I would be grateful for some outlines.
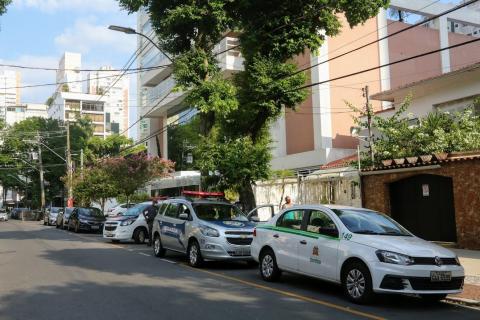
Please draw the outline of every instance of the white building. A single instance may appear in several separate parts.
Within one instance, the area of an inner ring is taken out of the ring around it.
[[[58,85],[57,91],[64,91],[82,93],[82,77],[80,72],[81,66],[81,54],[77,53],[65,52],[61,59],[59,63],[59,69],[56,75],[56,81]]]
[[[94,129],[94,135],[104,137],[108,135],[106,130],[107,122],[105,110],[105,98],[97,95],[73,92],[56,92],[54,95],[54,99],[52,104],[48,110],[48,117],[62,121],[73,121],[73,122],[82,117],[88,117],[92,122]]]
[[[21,98],[19,86],[20,86],[20,73],[15,71],[6,70],[2,70],[0,73],[0,118],[5,119],[6,115],[6,108],[9,106],[15,106],[20,104],[20,98]]]
[[[18,122],[20,122],[28,118],[36,117],[45,118],[49,117],[47,112],[48,106],[44,104],[24,104],[22,105],[8,106],[6,109],[6,117],[5,117],[7,125],[12,125]]]
[[[90,94],[104,95],[106,103],[105,106],[105,111],[110,124],[109,128],[112,133],[120,133],[126,131],[128,127],[129,113],[129,88],[130,80],[129,76],[124,75],[120,78],[118,77],[122,73],[117,71],[111,71],[113,67],[108,66],[99,68],[103,71],[92,72],[87,75],[87,92]]]
[[[180,123],[189,119],[186,115],[190,107],[184,103],[186,92],[172,90],[176,84],[172,76],[172,67],[165,67],[139,73],[137,77],[137,103],[139,107],[137,116],[142,118],[138,126],[138,138],[142,139],[152,136],[145,143],[148,148],[148,153],[168,158],[167,125]],[[239,44],[234,32],[226,35],[214,49],[214,52],[225,52],[217,56],[218,63],[227,78],[235,72],[243,69],[243,58],[238,50],[223,51]],[[146,68],[171,64],[170,60],[155,47],[148,44],[146,39],[138,36],[137,46],[142,48],[146,47],[138,57],[138,68]],[[140,10],[137,17],[137,30],[155,40],[155,36],[146,11]]]

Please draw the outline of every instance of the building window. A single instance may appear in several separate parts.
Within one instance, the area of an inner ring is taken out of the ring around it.
[[[92,111],[103,112],[104,108],[103,103],[89,102],[83,102],[82,106],[82,110],[85,111]]]
[[[65,102],[65,106],[71,110],[80,110],[80,101],[74,100],[66,100]]]
[[[99,122],[104,123],[104,118],[103,114],[86,114],[85,117],[89,119],[93,122]]]
[[[94,127],[94,132],[97,133],[104,133],[104,125],[95,124]]]

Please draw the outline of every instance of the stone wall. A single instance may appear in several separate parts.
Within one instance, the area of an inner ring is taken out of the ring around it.
[[[480,159],[469,159],[442,163],[440,168],[429,169],[388,173],[388,170],[381,174],[367,175],[362,176],[362,194],[364,207],[390,214],[390,199],[389,184],[396,181],[419,174],[431,174],[451,177],[453,181],[454,203],[457,234],[457,240],[459,247],[463,248],[480,250]]]

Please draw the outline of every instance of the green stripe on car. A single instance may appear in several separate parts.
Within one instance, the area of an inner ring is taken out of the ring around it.
[[[303,236],[315,239],[321,238],[319,237],[335,240],[341,240],[337,237],[331,237],[326,235],[322,235],[317,233],[300,230],[297,230],[288,228],[273,226],[262,225],[264,226],[257,226],[257,229],[265,229],[270,230],[287,233],[300,235]]]

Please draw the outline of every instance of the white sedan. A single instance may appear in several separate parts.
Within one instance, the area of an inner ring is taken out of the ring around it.
[[[259,263],[261,276],[267,281],[276,281],[280,276],[282,271],[297,273],[341,284],[347,297],[352,301],[358,303],[365,303],[371,300],[375,293],[393,293],[418,295],[429,301],[437,301],[443,299],[448,294],[456,294],[462,291],[464,279],[464,270],[455,254],[449,250],[416,237],[388,216],[367,209],[338,206],[307,205],[292,207],[281,212],[264,224],[257,225],[251,249],[253,258]]]

